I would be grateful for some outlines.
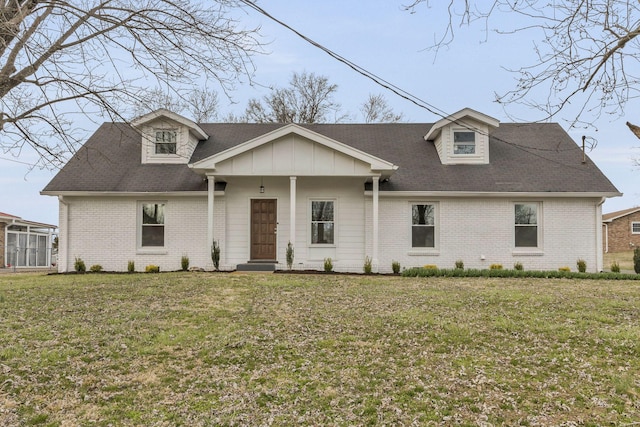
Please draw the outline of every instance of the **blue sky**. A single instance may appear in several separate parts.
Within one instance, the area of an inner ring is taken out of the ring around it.
[[[503,93],[514,87],[516,75],[504,70],[532,64],[534,59],[531,36],[501,36],[491,32],[485,34],[481,25],[457,28],[456,38],[451,46],[435,55],[426,49],[445,28],[446,11],[437,7],[421,7],[413,15],[402,9],[402,0],[341,1],[327,0],[321,2],[304,0],[294,2],[282,0],[265,1],[258,3],[270,13],[312,39],[362,67],[447,113],[470,107],[504,122],[519,121],[535,121],[541,118],[540,112],[515,106],[505,109],[494,101],[495,93]],[[244,77],[229,101],[220,93],[220,111],[242,114],[249,98],[259,98],[269,92],[268,86],[286,86],[293,72],[311,72],[328,77],[330,82],[338,85],[336,99],[354,122],[364,121],[358,107],[371,94],[383,94],[396,112],[402,112],[407,122],[434,122],[440,118],[379,86],[256,12],[247,10],[237,16],[248,26],[260,25],[269,53],[255,58],[256,72],[251,86]],[[627,104],[625,117],[604,117],[595,123],[596,129],[568,131],[577,142],[585,134],[598,140],[598,145],[589,155],[625,196],[607,200],[604,206],[604,213],[640,205],[640,169],[634,168],[632,158],[640,158],[640,142],[625,126],[626,120],[640,124],[638,102]],[[34,163],[33,154],[25,150],[18,159],[0,152],[0,184],[3,188],[0,211],[20,216],[29,220],[57,224],[57,199],[38,193],[56,173],[44,170],[31,170],[24,163]],[[509,15],[496,15],[490,24],[489,29],[517,27],[520,23]],[[567,129],[564,119],[572,117],[570,111],[553,119]]]

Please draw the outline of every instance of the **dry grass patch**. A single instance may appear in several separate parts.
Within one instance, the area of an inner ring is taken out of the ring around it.
[[[629,282],[523,279],[467,279],[305,275],[240,275],[175,273],[154,275],[0,276],[0,425],[378,425],[623,425],[640,421],[640,283]]]
[[[634,273],[633,250],[628,251],[607,253],[604,254],[604,270],[609,271],[613,262],[617,262],[619,265],[621,270],[627,272]]]

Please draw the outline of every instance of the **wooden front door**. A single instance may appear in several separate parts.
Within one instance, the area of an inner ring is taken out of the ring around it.
[[[250,254],[251,260],[276,260],[277,215],[277,199],[251,199],[251,245]]]

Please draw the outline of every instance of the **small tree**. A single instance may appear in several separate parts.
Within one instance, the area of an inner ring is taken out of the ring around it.
[[[220,247],[217,241],[215,240],[214,240],[211,247],[211,257],[215,270],[219,270],[220,252]]]
[[[286,251],[286,260],[288,269],[291,271],[294,260],[294,250],[293,246],[291,242],[288,242],[287,248]]]
[[[634,250],[634,255],[633,259],[634,263],[634,271],[638,274],[640,274],[640,247],[636,247]]]

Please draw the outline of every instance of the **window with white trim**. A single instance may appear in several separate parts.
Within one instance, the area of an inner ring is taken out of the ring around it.
[[[155,135],[155,154],[177,154],[177,130],[156,130]]]
[[[475,132],[471,131],[453,131],[453,151],[455,155],[468,155],[476,153],[476,139]]]
[[[435,248],[436,227],[435,220],[435,204],[411,204],[411,234],[412,248]]]
[[[143,203],[140,205],[141,213],[141,230],[140,247],[164,247],[165,243],[165,203]]]
[[[515,247],[519,248],[524,247],[533,248],[538,247],[539,226],[538,218],[539,204],[535,203],[515,203],[514,208],[515,236]]]
[[[631,230],[632,234],[640,234],[640,222],[632,222],[631,225]]]
[[[330,200],[315,200],[311,202],[311,244],[334,244],[335,218],[335,202]]]

